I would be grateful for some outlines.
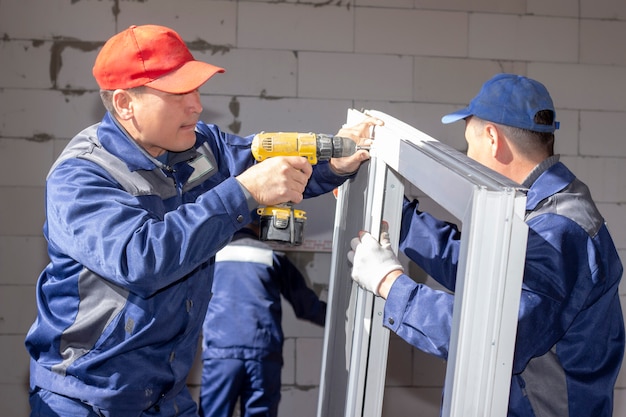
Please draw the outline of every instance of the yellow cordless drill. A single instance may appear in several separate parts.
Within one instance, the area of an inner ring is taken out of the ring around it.
[[[299,156],[306,157],[311,164],[316,164],[320,161],[324,161],[334,158],[350,156],[360,149],[369,149],[365,147],[360,147],[351,139],[342,137],[315,133],[285,132],[261,132],[253,138],[251,150],[254,157],[258,162],[274,156]],[[259,239],[266,240],[284,242],[294,245],[302,244],[306,213],[301,210],[295,210],[292,203],[285,203],[280,205],[261,207],[257,209],[260,219],[260,226]]]

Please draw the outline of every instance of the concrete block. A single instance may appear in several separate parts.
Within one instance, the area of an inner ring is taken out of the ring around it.
[[[323,338],[309,338],[301,337],[296,340],[296,384],[300,386],[318,386],[320,382],[321,370],[321,363],[323,348]]]
[[[551,18],[538,16],[499,15],[479,13],[469,15],[469,58],[481,58],[532,61],[565,62],[578,62],[578,24],[577,20],[565,18]]]
[[[548,2],[541,0],[526,0],[526,13],[538,16],[574,17],[575,18],[579,16],[579,7],[572,7],[572,4],[570,0],[552,0]]]
[[[97,55],[101,48],[93,45],[79,42],[67,43],[55,42],[52,48],[50,59],[57,64],[53,70],[49,73],[50,81],[54,87],[59,89],[82,90],[87,90],[98,91],[99,87],[93,75],[92,70],[96,60]]]
[[[614,21],[583,19],[580,22],[580,63],[584,64],[601,65],[617,65],[622,67],[626,66],[626,54],[623,44],[623,39],[626,38],[626,21]]]
[[[621,416],[626,415],[626,389],[621,388],[615,390],[613,416]]]
[[[53,160],[56,160],[58,157],[69,143],[71,139],[54,139],[53,141],[52,139],[53,147]]]
[[[323,338],[324,328],[305,320],[301,320],[296,317],[290,304],[283,298],[281,302],[283,315],[282,320],[282,326],[285,337],[306,337]]]
[[[297,58],[292,51],[245,49],[231,49],[222,53],[208,50],[200,51],[194,51],[195,58],[202,61],[225,68],[226,72],[222,74],[218,74],[203,85],[201,90],[216,94],[277,98],[296,97],[297,93]]]
[[[579,135],[579,112],[575,110],[563,110],[559,108],[559,103],[555,103],[556,109],[556,118],[560,123],[560,127],[555,133],[555,153],[563,155],[572,156],[579,155]]]
[[[581,111],[580,116],[581,121],[580,126],[580,156],[626,157],[626,142],[624,139],[624,133],[626,130],[626,112],[603,112]]]
[[[44,187],[9,187],[1,186],[0,191],[3,197],[0,202],[0,236],[42,237],[42,227],[44,223]]]
[[[85,128],[100,121],[105,111],[98,93],[68,93],[52,90],[5,89],[0,91],[0,137],[9,138],[26,138],[41,142],[55,138],[63,138],[70,139]]]
[[[2,285],[0,293],[0,334],[4,335],[13,334],[20,334],[25,335],[36,318],[36,302],[35,289],[34,285]]]
[[[412,346],[391,332],[389,340],[388,355],[387,361],[385,386],[408,386],[412,385],[412,378],[413,350]]]
[[[30,357],[24,346],[25,333],[8,335],[4,334],[0,335],[0,387],[3,384],[18,384],[22,386],[26,389],[28,388],[29,374],[29,363]]]
[[[241,2],[238,6],[237,39],[237,46],[243,48],[267,48],[270,44],[272,49],[302,50],[311,51],[352,51],[354,38],[353,23],[353,10],[349,7],[344,7],[326,3],[317,7],[307,3],[298,4]]]
[[[0,186],[44,186],[47,173],[53,161],[53,145],[51,141],[41,142],[37,142],[20,139],[0,139]]]
[[[278,417],[291,417],[295,416],[302,417],[315,417],[317,414],[317,406],[319,391],[317,388],[306,388],[302,389],[298,388],[283,388],[281,391],[281,400],[278,412]]]
[[[231,133],[241,134],[242,128],[240,117],[241,100],[237,97],[220,96],[207,94],[208,90],[206,86],[210,83],[206,83],[200,90],[201,95],[200,99],[203,107],[203,110],[199,119],[208,124],[214,124],[220,127],[221,130]]]
[[[611,0],[580,0],[580,16],[583,18],[611,19],[622,20],[626,19],[626,3],[621,1]]]
[[[417,349],[413,349],[413,386],[424,387],[435,387],[442,388],[444,384],[447,362],[432,355],[427,354]]]
[[[362,6],[386,8],[407,8],[411,9],[415,7],[414,6],[415,0],[355,0],[354,2],[355,6],[359,7]]]
[[[144,1],[127,1],[119,3],[119,15],[117,19],[118,32],[132,25],[154,24],[166,26],[175,30],[190,47],[190,49],[198,48],[233,47],[236,42],[237,14],[237,2],[214,0],[210,1],[198,0],[185,0],[173,2],[166,0],[148,0]]]
[[[50,42],[16,41],[18,40],[8,41],[4,40],[0,42],[0,73],[0,87],[7,88],[32,89],[33,88],[52,88],[52,83],[50,77]]]
[[[347,100],[291,99],[266,99],[242,97],[206,96],[201,97],[204,107],[201,119],[208,123],[217,124],[223,131],[244,135],[249,135],[264,131],[313,131],[332,134],[336,133],[346,120],[347,109],[352,108],[352,102]]]
[[[626,218],[626,204],[597,203],[598,209],[605,219],[607,227],[613,239],[615,246],[620,249],[626,248],[626,225],[624,221]]]
[[[284,340],[283,349],[283,358],[284,364],[281,373],[281,379],[282,385],[294,385],[296,382],[295,378],[296,374],[296,338],[288,338]]]
[[[415,7],[419,9],[448,10],[458,10],[474,12],[512,13],[520,14],[525,12],[525,1],[521,0],[511,0],[504,2],[505,1],[491,0],[469,1],[463,0],[415,0]]]
[[[49,261],[46,242],[42,234],[38,237],[10,236],[0,236],[0,287],[6,285],[23,285],[34,286],[41,272]],[[34,287],[32,290],[34,295]],[[26,263],[24,259],[28,260]]]
[[[626,111],[626,100],[622,99],[626,96],[626,72],[623,67],[599,65],[581,65],[532,62],[528,64],[528,76],[542,81],[550,91],[553,99],[560,108],[617,111]]]
[[[458,57],[467,55],[467,41],[468,19],[467,13],[394,9],[357,8],[356,12],[355,41],[355,51],[361,53],[421,55]],[[426,41],[437,38],[437,42]]]
[[[448,103],[457,104],[458,109],[466,106],[469,102],[479,91],[483,83],[496,74],[503,72],[524,74],[526,69],[524,63],[506,61],[440,58],[433,58],[415,57],[414,88],[413,99],[416,101],[432,103]]]
[[[384,392],[384,399],[383,404],[382,417],[391,417],[411,415],[419,415],[419,417],[439,417],[441,404],[442,394],[441,389],[435,388],[392,387],[387,387]]]
[[[4,416],[26,416],[30,415],[30,410],[28,390],[28,382],[21,384],[12,383],[10,384],[0,384],[0,413]]]
[[[69,0],[48,0],[44,1],[36,0],[3,0],[0,6],[0,26],[4,35],[12,39],[40,39],[67,38],[80,39],[84,41],[101,41],[114,34],[115,24],[115,15],[113,3],[108,1],[92,0],[81,1]]]
[[[321,287],[327,288],[329,282],[332,254],[328,252],[308,252],[293,250],[291,251],[286,251],[288,257],[298,268],[302,273],[309,284],[319,296],[323,295],[317,290]],[[330,208],[328,212],[320,213],[314,212],[310,215],[317,217],[330,217],[331,228],[334,221],[335,208],[333,204],[329,204],[334,202],[334,198],[327,194],[319,197],[326,199],[328,196],[328,203],[323,203]],[[309,232],[313,233],[314,229]],[[307,226],[309,225],[307,220]]]
[[[626,184],[623,179],[626,178],[626,167],[622,159],[616,158],[596,158],[570,157],[564,156],[561,159],[579,179],[588,185],[591,191],[591,195],[597,203],[609,203],[618,204],[626,199]]]
[[[298,96],[302,98],[353,99],[369,99],[410,101],[412,97],[412,91],[413,65],[412,58],[407,56],[360,54],[345,54],[305,52],[299,54],[298,77]]]
[[[352,107],[352,103],[347,100],[301,99],[267,100],[249,99],[251,100],[242,100],[241,120],[246,132],[271,131],[312,131],[331,134],[337,133],[346,120],[347,110]]]

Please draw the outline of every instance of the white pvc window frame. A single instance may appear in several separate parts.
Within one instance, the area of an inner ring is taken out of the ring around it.
[[[518,184],[473,161],[463,154],[395,118],[375,110],[359,111],[351,109],[348,113],[348,123],[354,123],[370,114],[384,121],[384,126],[376,127],[369,165],[362,168],[356,178],[340,187],[336,209],[330,277],[328,314],[326,323],[317,416],[380,417],[382,410],[389,332],[382,324],[384,301],[354,284],[350,278],[350,266],[347,260],[350,239],[365,229],[378,236],[382,219],[389,223],[392,246],[397,252],[401,209],[405,183],[410,182],[460,221],[462,232],[451,336],[442,409],[443,417],[497,417],[506,415],[507,409],[528,228],[524,221],[526,193]]]

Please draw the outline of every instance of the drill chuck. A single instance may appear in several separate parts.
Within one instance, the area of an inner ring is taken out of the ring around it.
[[[320,160],[328,160],[332,158],[339,158],[353,155],[357,150],[355,142],[348,138],[319,134],[317,134],[317,158]]]

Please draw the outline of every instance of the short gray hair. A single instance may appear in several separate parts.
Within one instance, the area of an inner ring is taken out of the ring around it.
[[[115,90],[108,90],[100,89],[100,97],[103,104],[106,110],[112,114],[117,114],[113,105],[113,94]],[[145,86],[141,86],[132,88],[124,90],[132,94],[142,94],[145,90]]]

